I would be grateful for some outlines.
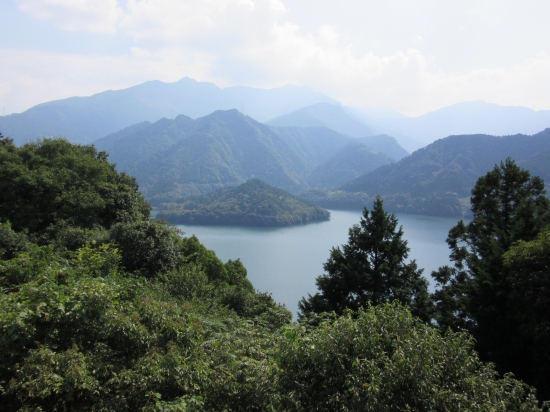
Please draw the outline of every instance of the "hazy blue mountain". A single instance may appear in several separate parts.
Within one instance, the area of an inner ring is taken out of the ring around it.
[[[318,103],[270,120],[264,123],[272,126],[281,127],[287,127],[291,126],[300,127],[326,127],[346,135],[358,138],[361,143],[395,160],[399,160],[409,153],[400,146],[396,139],[387,135],[380,135],[372,136],[376,133],[357,116],[357,111],[338,105],[326,103]]]
[[[357,140],[324,127],[304,128],[293,127],[277,128],[260,123],[236,110],[216,112],[195,120],[185,116],[178,116],[175,120],[162,119],[152,124],[133,125],[132,132],[126,129],[98,140],[95,147],[110,154],[109,160],[117,164],[117,168],[136,176],[142,191],[153,203],[172,201],[191,195],[206,194],[223,187],[239,185],[252,178],[258,178],[271,185],[293,192],[301,191],[310,187],[310,182],[314,180],[316,185],[333,187],[335,179],[340,184],[377,166],[392,160],[368,148],[358,151],[361,162],[334,162],[334,167],[317,168],[322,177],[315,176],[316,168],[336,156],[341,156],[344,148],[358,144]],[[343,180],[339,176],[343,174],[338,165],[343,168],[350,177]]]
[[[214,193],[204,196],[195,196],[180,204],[174,203],[167,205],[167,210],[163,210],[158,214],[158,218],[164,219],[171,223],[178,224],[223,225],[254,226],[285,226],[329,219],[331,214],[325,210],[307,203],[285,191],[266,184],[258,179],[253,179],[237,187],[220,189]]]
[[[401,160],[404,157],[410,154],[401,146],[399,144],[395,138],[391,136],[384,134],[380,135],[363,137],[357,138],[358,141],[366,146],[371,148],[387,156],[395,161]]]
[[[403,147],[409,148],[401,142],[401,137],[409,137],[424,144],[428,144],[438,139],[453,135],[480,134],[500,135],[533,134],[550,126],[550,110],[537,111],[524,107],[501,106],[480,101],[473,101],[455,104],[417,117],[409,118],[386,118],[365,116],[364,120],[368,122],[371,127],[396,137]]]
[[[487,135],[471,135],[451,136],[437,141],[415,152],[396,163],[385,165],[344,185],[340,189],[346,192],[361,192],[373,197],[378,193],[388,199],[387,203],[393,210],[420,213],[450,215],[459,213],[463,208],[460,198],[468,198],[477,179],[493,168],[495,164],[510,157],[519,162],[530,160],[531,164],[544,165],[545,157],[550,149],[550,128],[531,136],[523,135],[504,136],[500,137]],[[439,212],[434,211],[434,205],[438,205],[436,209]]]
[[[383,165],[394,162],[394,160],[360,143],[355,143],[344,148],[330,158],[313,169],[308,175],[307,183],[312,187],[321,187],[329,189],[333,189]]]
[[[371,136],[375,134],[371,128],[364,123],[349,115],[341,105],[325,103],[318,103],[275,118],[264,123],[272,126],[283,127],[289,126],[306,127],[316,127],[323,126],[334,130],[340,133],[355,137]]]
[[[387,109],[381,109],[371,108],[363,111],[349,107],[343,107],[348,115],[365,124],[368,124],[373,131],[375,135],[386,134],[394,137],[400,146],[410,153],[426,145],[418,140],[414,139],[404,131],[401,130],[401,123],[406,122],[409,118],[395,111]]]
[[[216,110],[240,109],[257,120],[264,121],[300,108],[321,102],[337,104],[336,100],[307,88],[289,85],[273,89],[260,89],[244,87],[231,87],[222,89],[211,83],[199,82],[186,77],[175,83],[166,83],[159,81],[152,81],[122,90],[110,90],[87,97],[76,97],[39,104],[20,114],[15,114],[0,117],[0,132],[13,138],[17,145],[44,136],[63,136],[74,143],[90,143],[109,134],[143,121],[155,122],[162,118],[172,118],[182,113],[192,118],[204,116]]]

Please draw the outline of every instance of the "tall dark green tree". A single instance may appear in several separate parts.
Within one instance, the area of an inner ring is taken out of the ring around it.
[[[374,202],[372,212],[365,208],[359,225],[355,225],[349,229],[349,242],[341,247],[332,248],[329,259],[324,265],[325,273],[317,278],[316,283],[320,292],[299,302],[300,316],[304,317],[311,313],[332,312],[342,314],[347,308],[357,312],[361,307],[396,301],[409,306],[412,313],[425,321],[429,320],[432,305],[427,288],[427,282],[422,276],[422,270],[417,268],[415,261],[406,262],[409,250],[401,228],[397,229],[398,221],[395,215],[384,212],[382,199],[378,196]]]
[[[533,240],[528,242],[520,241],[515,244],[503,255],[504,265],[508,272],[508,282],[511,293],[509,297],[509,307],[518,309],[512,311],[511,316],[514,323],[519,327],[517,337],[521,346],[521,357],[522,361],[518,366],[522,369],[515,372],[519,375],[525,376],[533,386],[537,386],[540,399],[550,400],[550,382],[548,378],[550,374],[550,233],[550,226],[548,226]]]
[[[436,320],[442,328],[465,329],[474,335],[481,358],[495,362],[501,372],[513,371],[528,382],[530,377],[522,373],[528,360],[524,356],[530,343],[523,338],[521,325],[515,313],[523,309],[511,298],[516,287],[510,281],[510,271],[503,263],[503,255],[517,241],[532,241],[550,221],[550,201],[545,195],[544,182],[538,177],[531,177],[528,171],[520,169],[511,159],[507,159],[478,180],[472,192],[471,202],[474,218],[468,225],[462,221],[450,230],[447,241],[450,247],[454,267],[442,267],[432,275],[439,285],[433,297],[436,304]]]

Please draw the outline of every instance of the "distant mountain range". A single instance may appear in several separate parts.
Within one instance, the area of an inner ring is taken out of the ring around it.
[[[348,136],[356,137],[363,144],[377,151],[386,155],[395,160],[399,160],[403,157],[409,154],[406,150],[402,148],[396,139],[385,134],[376,135],[376,132],[363,122],[347,108],[342,106],[328,103],[318,103],[270,120],[264,123],[272,126],[283,127],[326,127]],[[411,139],[404,139],[404,144],[409,144]],[[415,148],[421,146],[417,142],[412,144]]]
[[[220,88],[211,83],[199,82],[186,77],[175,83],[164,83],[160,81],[150,81],[127,89],[114,91],[110,90],[87,97],[75,97],[39,104],[20,114],[0,116],[0,132],[14,139],[15,143],[19,145],[27,141],[46,136],[62,136],[75,143],[91,143],[98,139],[132,125],[144,121],[155,122],[163,118],[173,118],[179,114],[184,114],[192,118],[202,117],[218,110],[238,109],[260,121],[265,121],[300,108],[322,102],[339,104],[336,100],[308,88],[289,85],[272,89],[261,89],[246,87],[238,87]]]
[[[270,120],[264,123],[272,126],[283,127],[291,126],[302,127],[327,127],[343,134],[354,137],[360,137],[371,136],[376,134],[369,126],[351,116],[339,105],[327,103],[317,103],[317,104],[302,108],[279,117]]]
[[[205,116],[217,110],[237,109],[258,121],[277,126],[328,127],[340,133],[354,137],[364,137],[383,134],[393,136],[402,147],[411,152],[436,140],[451,135],[475,134],[507,135],[520,133],[533,134],[550,126],[550,111],[537,111],[523,107],[507,107],[481,102],[464,102],[447,107],[413,118],[409,118],[391,110],[373,108],[362,111],[341,105],[338,101],[308,88],[288,85],[272,89],[260,89],[248,87],[236,87],[220,88],[213,84],[185,78],[171,84],[153,80],[124,90],[110,90],[87,97],[75,97],[39,104],[22,113],[0,116],[0,132],[12,138],[17,145],[44,136],[66,137],[71,142],[89,144],[100,138],[140,122],[155,122],[163,118],[173,119],[181,113],[193,119]]]
[[[111,161],[117,163],[117,168],[136,176],[143,194],[154,203],[174,201],[190,195],[209,193],[219,188],[238,185],[252,178],[258,178],[273,186],[294,192],[317,186],[335,187],[392,160],[386,156],[366,147],[356,140],[324,127],[301,128],[293,127],[276,128],[260,123],[236,110],[216,112],[196,120],[182,115],[173,120],[163,119],[154,123],[142,122],[96,141],[96,147],[109,153]]]
[[[362,121],[368,124],[372,128],[396,137],[402,146],[410,150],[405,142],[405,138],[412,138],[423,146],[445,137],[453,135],[486,134],[499,136],[521,134],[531,135],[550,127],[550,110],[543,110],[537,111],[524,107],[501,106],[480,101],[473,101],[455,104],[417,117],[409,118],[387,118],[365,115],[361,116]]]
[[[532,135],[495,136],[485,135],[470,135],[452,136],[439,140],[415,152],[396,163],[384,165],[342,186],[336,192],[320,191],[305,192],[301,197],[324,207],[356,207],[363,202],[367,205],[377,193],[384,197],[386,205],[391,211],[452,216],[461,214],[469,208],[469,197],[477,179],[492,169],[495,165],[509,157],[513,158],[521,166],[531,171],[533,175],[539,175],[550,184],[550,127],[542,132]]]
[[[158,218],[164,219],[171,223],[177,224],[222,225],[256,226],[260,227],[273,226],[284,226],[309,223],[307,222],[328,220],[330,216],[329,212],[316,206],[309,204],[285,191],[266,184],[258,179],[253,179],[237,187],[221,189],[209,195],[192,197],[180,204],[170,204],[158,214]]]

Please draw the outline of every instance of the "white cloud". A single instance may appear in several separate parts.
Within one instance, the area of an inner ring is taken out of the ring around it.
[[[422,47],[431,41],[429,33],[406,38],[417,42],[414,49],[398,48],[391,52],[368,52],[358,55],[347,31],[344,36],[331,24],[322,24],[316,32],[305,31],[302,27],[285,19],[286,7],[278,0],[127,0],[124,17],[115,0],[19,0],[20,7],[28,13],[70,30],[69,16],[86,21],[82,16],[95,16],[95,24],[80,24],[81,28],[118,30],[131,36],[136,43],[126,54],[118,56],[91,56],[3,50],[4,64],[0,69],[0,100],[10,102],[11,111],[21,110],[40,102],[73,95],[85,95],[111,88],[127,87],[148,80],[174,81],[186,75],[201,81],[212,81],[220,86],[245,85],[259,87],[271,87],[290,83],[309,86],[353,106],[383,106],[414,115],[465,100],[481,100],[508,105],[523,105],[537,109],[550,109],[550,56],[546,53],[512,64],[480,67],[463,71],[445,72],[440,68],[437,57],[423,51]],[[478,9],[465,12],[469,18],[477,18],[481,13]]]
[[[264,27],[272,25],[277,17],[287,10],[281,1],[277,0],[128,0],[127,6],[128,12],[121,22],[121,28],[138,40],[144,40],[153,39],[168,42],[179,42],[205,36],[261,35]]]
[[[74,31],[84,30],[83,31],[112,33],[116,31],[116,24],[125,15],[116,0],[18,0],[20,10],[40,20],[48,21],[65,30]]]
[[[173,82],[187,75],[200,81],[210,80],[203,75],[210,71],[210,57],[199,52],[195,53],[172,49],[163,49],[148,55],[147,51],[141,50],[126,55],[116,56],[80,56],[82,55],[0,49],[0,55],[9,63],[0,65],[0,106],[4,106],[7,114],[21,112],[32,106],[43,102],[75,96],[85,96],[111,89],[120,89],[133,86],[146,81],[158,79],[167,82]]]

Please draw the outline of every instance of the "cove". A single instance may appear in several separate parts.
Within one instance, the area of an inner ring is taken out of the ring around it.
[[[328,259],[331,248],[348,242],[348,230],[353,224],[358,224],[362,215],[360,211],[347,211],[331,210],[331,217],[330,221],[278,228],[259,228],[224,226],[200,226],[178,225],[178,229],[184,230],[186,237],[195,234],[206,247],[215,251],[218,257],[224,261],[240,258],[248,272],[248,277],[257,290],[270,293],[277,302],[283,304],[296,315],[298,301],[303,297],[316,292],[315,278],[323,272],[323,264]],[[431,282],[430,273],[440,266],[449,264],[449,250],[445,240],[451,227],[457,223],[459,218],[438,217],[419,215],[396,214],[410,248],[409,259],[416,259],[418,267],[424,269],[424,276]]]

